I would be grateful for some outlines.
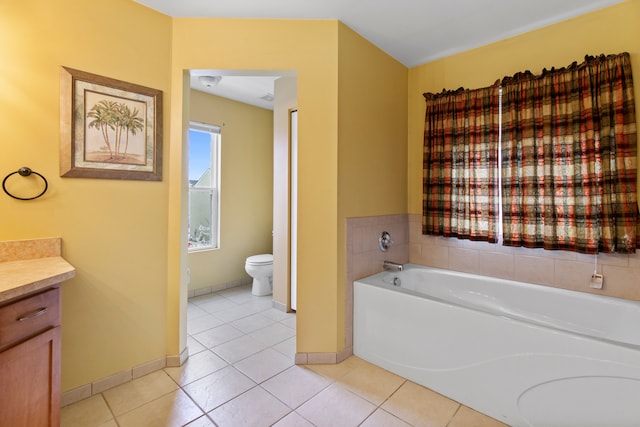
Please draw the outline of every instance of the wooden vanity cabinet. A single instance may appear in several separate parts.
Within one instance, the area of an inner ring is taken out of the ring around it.
[[[60,286],[53,286],[37,293],[20,297],[0,303],[0,426],[23,427],[58,427],[60,423],[60,377],[61,337]]]

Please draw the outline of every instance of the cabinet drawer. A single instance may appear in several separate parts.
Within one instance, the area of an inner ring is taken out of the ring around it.
[[[60,288],[54,288],[47,291],[21,299],[0,307],[0,348],[5,347],[24,338],[31,336],[51,327],[59,326],[61,321],[60,314]]]

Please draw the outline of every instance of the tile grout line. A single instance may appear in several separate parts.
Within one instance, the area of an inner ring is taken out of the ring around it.
[[[271,349],[279,354],[282,354],[289,359],[291,359],[291,357],[273,348],[274,347],[292,338],[290,337],[277,342],[272,345],[268,345],[267,347],[234,362],[230,362],[219,354],[215,352],[214,348],[245,336],[249,336],[254,339],[250,334],[267,328],[272,325],[279,324],[286,328],[291,329],[288,325],[283,324],[281,320],[275,320],[263,315],[263,317],[268,320],[273,322],[270,324],[250,332],[246,332],[236,327],[232,323],[255,315],[259,315],[271,309],[271,307],[251,313],[229,321],[216,317],[214,313],[208,312],[205,308],[199,307],[208,314],[224,322],[223,324],[215,327],[200,331],[195,334],[187,334],[206,349],[202,351],[209,351],[226,362],[227,363],[226,367],[231,367],[254,384],[251,388],[245,391],[239,395],[235,396],[213,408],[208,412],[207,412],[197,404],[193,398],[184,390],[187,395],[198,407],[213,424],[217,426],[217,424],[209,414],[213,411],[222,406],[258,387],[276,399],[290,410],[281,419],[287,416],[292,412],[296,411],[291,408],[284,402],[283,402],[264,388],[261,384],[285,371],[283,370],[259,382],[256,381],[234,365],[267,349]],[[195,335],[226,325],[239,331],[242,335],[224,342],[212,347],[208,347],[197,339]],[[227,298],[236,305],[233,309],[239,308],[250,301],[241,304],[228,298]],[[285,370],[290,368],[291,366],[285,369]]]
[[[403,378],[404,380],[383,402],[375,409],[378,410],[386,411],[385,412],[407,424],[411,425],[409,422],[401,418],[397,415],[392,413],[385,410],[385,409],[381,407],[394,396],[409,380]]]
[[[461,410],[462,406],[463,405],[457,402],[458,404],[458,406],[448,422],[447,423],[445,427],[448,427],[453,421],[458,413]]]

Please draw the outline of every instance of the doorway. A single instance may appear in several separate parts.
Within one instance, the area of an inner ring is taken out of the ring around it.
[[[298,157],[291,152],[291,112],[295,110],[297,118],[297,80],[296,73],[291,71],[208,70],[191,70],[187,77],[194,89],[194,80],[199,83],[202,76],[216,76],[220,78],[210,79],[212,86],[207,92],[216,96],[240,102],[249,103],[240,99],[230,99],[229,86],[224,83],[233,81],[234,85],[244,87],[245,92],[253,90],[256,97],[261,98],[261,102],[268,101],[271,96],[273,116],[273,221],[268,226],[268,237],[271,244],[268,250],[272,250],[274,255],[273,306],[282,311],[291,311],[296,302],[296,295],[292,296],[292,277],[295,284],[295,239],[291,232],[296,230],[296,207],[292,205],[292,196],[298,191],[292,188],[298,180],[290,175]],[[241,279],[246,276],[243,270],[245,258],[238,257],[227,264],[237,269],[240,264],[241,271],[234,273],[237,277],[231,280]],[[256,82],[271,80],[272,90],[255,93]],[[235,191],[231,187],[226,187],[223,177],[220,192]],[[222,235],[224,235],[225,220],[223,212],[220,226]],[[222,135],[225,142],[225,123],[214,123],[221,126]],[[220,251],[207,256],[220,257]],[[191,271],[192,283],[197,272]],[[218,275],[222,268],[217,268],[217,272],[209,275]],[[263,105],[253,104],[261,108],[268,108]],[[221,246],[224,251],[225,242],[221,241]],[[251,153],[243,158],[250,159]],[[244,126],[253,126],[250,122]],[[297,119],[295,124],[297,132]]]

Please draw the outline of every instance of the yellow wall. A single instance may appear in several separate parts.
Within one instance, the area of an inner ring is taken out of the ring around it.
[[[408,71],[406,67],[393,59],[349,28],[341,23],[339,35],[339,169],[340,212],[342,216],[367,216],[405,213],[407,200],[406,189],[406,138],[407,96],[406,92]]]
[[[339,124],[338,137],[339,141],[338,168],[338,240],[336,249],[339,262],[337,295],[331,297],[337,299],[339,307],[337,320],[338,343],[344,345],[345,319],[345,295],[346,219],[352,217],[378,216],[406,213],[407,203],[407,148],[406,144],[407,132],[407,68],[383,52],[342,23],[339,28]]]
[[[172,79],[175,99],[182,98],[181,84],[184,70],[194,68],[296,70],[298,74],[298,97],[300,112],[300,149],[299,166],[304,172],[300,178],[300,229],[305,231],[300,236],[300,253],[306,255],[300,258],[298,283],[300,288],[298,318],[298,351],[337,351],[336,330],[325,325],[335,323],[337,307],[336,296],[336,275],[338,262],[335,249],[337,244],[337,37],[338,22],[334,21],[294,21],[235,19],[174,19]],[[180,216],[179,200],[186,187],[180,180],[186,179],[177,168],[182,149],[173,146],[172,152],[176,175],[170,185],[170,221],[177,229]],[[174,102],[171,113],[173,140],[178,141],[182,136],[182,106]],[[170,259],[170,271],[179,271],[178,260]],[[170,245],[180,244],[176,236],[170,240]],[[215,42],[194,44],[194,40]]]
[[[195,91],[190,91],[190,120],[221,126],[220,239],[220,249],[194,252],[188,256],[191,275],[190,290],[219,285],[248,278],[244,268],[246,257],[261,253],[272,253],[273,173],[273,111]]]
[[[66,390],[166,355],[167,221],[168,181],[152,182],[67,178],[59,178],[59,82],[61,65],[162,90],[164,94],[165,113],[170,110],[171,19],[127,0],[100,2],[76,0],[41,1],[23,0],[0,3],[0,142],[0,174],[4,175],[27,165],[46,177],[50,185],[49,191],[39,200],[26,202],[16,201],[0,193],[0,240],[62,236],[64,257],[77,268],[76,278],[63,285],[62,389]],[[164,130],[170,129],[166,113]]]
[[[50,183],[50,191],[39,201],[23,202],[0,196],[0,209],[3,213],[0,235],[1,240],[55,236],[63,237],[63,254],[77,269],[77,277],[65,285],[63,299],[63,390],[69,390],[155,359],[178,354],[184,347],[187,251],[186,246],[186,159],[184,155],[185,128],[190,112],[186,69],[199,68],[296,70],[298,78],[298,103],[300,110],[300,231],[299,251],[298,352],[330,352],[342,349],[344,321],[343,283],[339,285],[338,272],[345,270],[340,247],[344,234],[337,224],[348,214],[375,215],[376,209],[347,208],[338,213],[338,43],[340,23],[333,21],[286,21],[264,20],[171,19],[128,0],[115,0],[106,4],[76,0],[65,0],[52,4],[28,0],[0,5],[0,46],[4,56],[0,65],[1,113],[3,118],[0,130],[3,151],[0,167],[7,173],[25,165],[46,175]],[[163,90],[164,99],[164,180],[151,182],[58,178],[59,118],[59,65],[66,66]],[[348,31],[344,37],[354,39],[341,48],[386,69],[393,61]],[[340,119],[361,122],[382,119],[387,113],[372,114],[360,100]],[[341,80],[345,85],[358,79],[356,72],[342,72]],[[222,43],[194,44],[192,40],[226,40]],[[357,141],[355,130],[342,130],[342,134]],[[372,93],[379,85],[377,78],[370,77]],[[364,173],[376,176],[370,167]],[[352,191],[352,183],[341,191]]]
[[[335,352],[344,348],[344,268],[344,221],[347,216],[366,216],[384,213],[397,213],[406,211],[406,68],[337,21],[291,21],[235,19],[176,19],[174,23],[173,72],[175,87],[183,79],[182,70],[194,68],[295,70],[298,78],[299,138],[299,203],[297,352]],[[179,133],[180,107],[174,104],[173,125],[174,136]],[[192,40],[225,40],[225,43],[193,44]]]
[[[454,89],[459,87],[476,88],[487,86],[507,75],[526,70],[539,73],[545,68],[566,66],[575,61],[581,62],[585,55],[613,54],[625,51],[630,53],[636,82],[640,81],[640,0],[627,0],[626,2],[515,37],[409,69],[409,104],[409,213],[422,213],[422,154],[425,102],[422,93],[427,92],[440,92],[443,88]],[[640,101],[640,84],[635,83],[636,99]]]

